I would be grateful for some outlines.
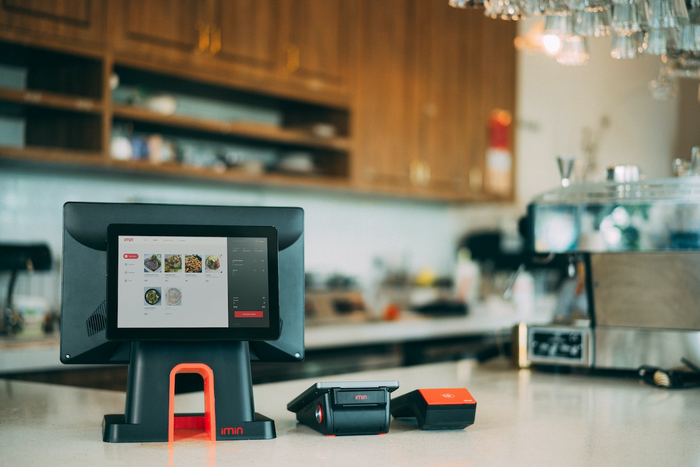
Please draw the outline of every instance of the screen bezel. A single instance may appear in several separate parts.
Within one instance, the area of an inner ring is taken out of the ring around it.
[[[213,340],[277,340],[280,336],[281,327],[280,323],[278,257],[279,251],[277,229],[271,226],[225,226],[142,224],[110,224],[107,228],[107,314],[106,339],[112,341],[190,341]],[[268,302],[269,322],[268,327],[255,327],[199,328],[188,327],[180,328],[118,328],[118,265],[119,259],[118,236],[142,236],[211,237],[248,237],[265,238],[267,242],[268,280],[269,298]]]

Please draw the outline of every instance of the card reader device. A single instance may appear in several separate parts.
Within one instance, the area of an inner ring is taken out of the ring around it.
[[[396,418],[416,418],[419,426],[422,430],[439,429],[462,429],[473,424],[475,420],[476,402],[472,396],[466,388],[434,388],[430,389],[418,389],[393,399],[391,405],[391,414]]]
[[[316,383],[287,404],[288,411],[295,412],[298,421],[325,435],[347,435],[384,434],[389,431],[390,417],[390,393],[396,390],[399,386],[398,381],[384,381],[358,382],[322,382]]]

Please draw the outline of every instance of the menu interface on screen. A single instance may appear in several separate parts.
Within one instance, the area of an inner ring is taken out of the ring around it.
[[[117,261],[117,328],[210,328],[269,327],[269,299],[268,246],[266,238],[248,237],[208,237],[119,235]]]

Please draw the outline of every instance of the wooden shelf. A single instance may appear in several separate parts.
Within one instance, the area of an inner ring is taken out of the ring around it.
[[[103,105],[97,100],[81,97],[75,97],[61,94],[42,91],[20,90],[0,88],[0,100],[18,103],[37,107],[50,108],[75,112],[94,114],[100,114],[103,110]]]
[[[221,134],[284,145],[302,146],[307,148],[322,149],[339,152],[349,151],[350,146],[349,141],[345,138],[321,138],[296,130],[280,128],[272,125],[260,124],[248,122],[227,122],[202,119],[178,115],[164,115],[142,108],[125,105],[115,105],[113,109],[113,115],[120,118],[178,128],[199,131],[211,134]]]
[[[104,160],[103,154],[99,152],[75,149],[68,149],[48,147],[41,147],[37,146],[17,148],[17,147],[0,146],[0,158],[9,159],[20,161],[43,162],[77,164],[88,164],[92,166],[97,166],[103,164]]]
[[[305,187],[331,189],[351,189],[350,183],[346,179],[324,176],[312,176],[288,174],[274,172],[257,174],[240,169],[231,168],[223,170],[206,167],[198,167],[176,163],[154,164],[147,161],[120,161],[112,159],[99,152],[39,147],[28,147],[20,148],[0,146],[0,160],[19,164],[28,163],[37,163],[49,166],[77,166],[81,168],[102,171],[109,173],[117,172],[144,175],[152,175],[156,177],[168,177],[196,179],[205,183],[209,181],[256,185],[269,185],[293,187]]]
[[[206,167],[198,167],[176,163],[156,164],[145,161],[121,161],[110,159],[105,162],[106,167],[124,172],[137,173],[144,175],[151,174],[158,176],[168,176],[182,178],[193,178],[203,181],[234,182],[239,184],[284,186],[293,187],[308,187],[338,189],[350,189],[350,184],[344,179],[325,176],[307,176],[268,172],[258,174],[235,168],[221,169]]]

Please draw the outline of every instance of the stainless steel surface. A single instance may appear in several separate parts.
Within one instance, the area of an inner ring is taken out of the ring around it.
[[[700,177],[687,177],[636,182],[623,182],[635,171],[624,168],[610,175],[619,182],[573,185],[551,191],[535,199],[530,208],[535,251],[546,253],[571,253],[584,254],[590,258],[589,280],[592,316],[593,368],[635,369],[642,365],[677,366],[683,357],[700,362]]]
[[[700,332],[696,331],[636,329],[628,328],[604,327],[596,327],[594,334],[595,368],[626,369],[635,369],[642,365],[649,365],[664,368],[676,367],[681,365],[680,359],[685,358],[696,364],[700,363]]]
[[[649,253],[638,252],[634,253],[612,253],[590,254],[595,320],[597,326],[623,326],[637,328],[700,330],[700,252],[663,252]]]

